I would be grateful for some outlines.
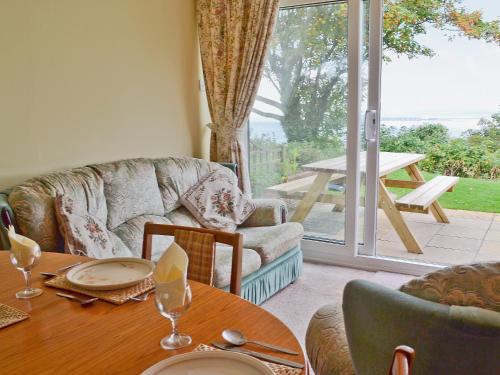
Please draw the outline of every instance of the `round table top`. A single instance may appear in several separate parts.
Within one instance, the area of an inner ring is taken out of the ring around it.
[[[154,304],[154,297],[142,302],[129,301],[119,306],[100,301],[83,308],[79,303],[56,296],[57,289],[44,286],[40,271],[52,272],[61,267],[79,261],[86,261],[91,259],[72,255],[43,252],[39,265],[33,269],[33,286],[44,288],[42,296],[27,300],[15,299],[15,292],[22,289],[24,284],[22,273],[11,265],[8,251],[0,251],[0,302],[27,312],[31,318],[0,329],[0,360],[2,373],[9,374],[47,373],[126,374],[138,374],[152,365],[170,356],[191,351],[202,343],[207,345],[216,340],[221,340],[222,329],[231,328],[241,330],[250,338],[275,344],[299,352],[300,356],[292,356],[255,348],[249,348],[305,364],[305,357],[298,341],[289,329],[277,318],[263,309],[234,295],[200,283],[190,281],[193,294],[193,302],[186,314],[179,319],[179,331],[192,336],[193,344],[186,348],[174,351],[166,351],[160,348],[159,340],[171,332],[171,322],[159,315]]]

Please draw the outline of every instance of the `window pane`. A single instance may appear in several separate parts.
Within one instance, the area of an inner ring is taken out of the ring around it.
[[[282,197],[287,203],[291,220],[303,222],[307,236],[327,240],[344,241],[345,203],[345,170],[337,173],[321,168],[312,168],[311,163],[337,158],[345,158],[347,127],[347,3],[334,2],[317,5],[284,8],[280,10],[275,31],[255,105],[250,120],[249,154],[253,196],[262,197]],[[311,205],[307,205],[304,197],[314,191],[318,193]]]

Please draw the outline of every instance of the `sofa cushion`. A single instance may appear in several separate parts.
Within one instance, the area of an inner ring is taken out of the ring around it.
[[[204,176],[211,171],[224,168],[219,164],[189,157],[179,158],[169,157],[171,158],[156,159],[154,162],[158,184],[160,189],[164,207],[166,214],[181,206],[180,199],[183,194],[200,180]]]
[[[99,172],[104,182],[104,192],[106,199],[108,212],[107,217],[107,225],[109,229],[113,230],[121,224],[141,215],[154,215],[163,216],[164,209],[153,163],[151,160],[141,159],[131,159],[91,166]]]
[[[233,250],[231,246],[220,244],[216,245],[214,279],[214,287],[221,288],[228,286],[230,284],[232,264],[232,254]],[[244,248],[243,250],[242,269],[242,278],[258,270],[261,266],[261,260],[256,251]]]
[[[255,210],[255,206],[249,198],[241,192],[238,186],[236,176],[231,172],[227,172],[223,170],[216,170],[208,174],[186,192],[181,198],[181,202],[193,215],[202,225],[208,228],[230,231],[234,231],[238,225],[245,221]]]
[[[184,207],[181,207],[177,209],[168,213],[165,217],[167,218],[175,225],[194,227],[200,228],[201,226],[194,216]]]
[[[96,217],[89,214],[83,206],[82,201],[76,202],[68,195],[62,195],[58,194],[55,199],[55,210],[57,219],[60,225],[60,229],[65,241],[65,250],[75,255],[81,255],[99,259],[132,255],[128,249],[115,238],[111,238],[110,233],[103,222]]]
[[[474,264],[449,267],[436,271],[430,273],[420,278],[413,279],[401,286],[400,290],[405,293],[427,300],[449,305],[468,306],[473,306],[500,312],[500,262],[486,262]]]
[[[159,224],[172,224],[172,222],[163,216],[151,215],[141,215],[130,220],[116,227],[112,232],[118,236],[130,250],[135,257],[142,257],[142,251],[144,228],[145,222],[151,222]],[[158,260],[159,258],[170,244],[171,240],[169,236],[154,235],[153,237],[152,250],[152,260]]]
[[[62,251],[64,247],[64,241],[59,231],[54,209],[54,199],[57,193],[62,194],[69,194],[76,202],[81,202],[87,213],[106,223],[107,211],[104,193],[103,181],[95,171],[86,167],[61,172],[53,173],[31,179],[13,188],[7,199],[13,210],[20,233],[27,236],[37,242],[43,251]]]
[[[260,255],[263,265],[268,264],[279,257],[292,248],[298,245],[303,235],[303,228],[301,224],[291,222],[274,226],[256,227],[240,227],[236,231],[243,234],[243,244],[245,248],[249,248],[254,250]]]

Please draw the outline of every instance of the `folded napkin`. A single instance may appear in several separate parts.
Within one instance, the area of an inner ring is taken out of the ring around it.
[[[187,282],[188,258],[187,254],[180,246],[173,242],[167,249],[157,263],[153,276],[156,286],[156,295],[160,300],[165,310],[173,310],[178,307],[183,307],[185,298]]]
[[[24,268],[29,267],[34,264],[35,259],[39,257],[41,252],[40,247],[36,242],[22,235],[16,234],[14,227],[11,225],[9,226],[8,235],[11,246],[11,252],[13,253],[17,263],[16,267]]]

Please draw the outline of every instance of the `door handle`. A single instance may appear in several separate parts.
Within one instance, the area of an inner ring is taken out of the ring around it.
[[[365,113],[364,128],[365,126],[365,140],[368,142],[375,142],[377,139],[377,111],[375,110],[367,110]]]

